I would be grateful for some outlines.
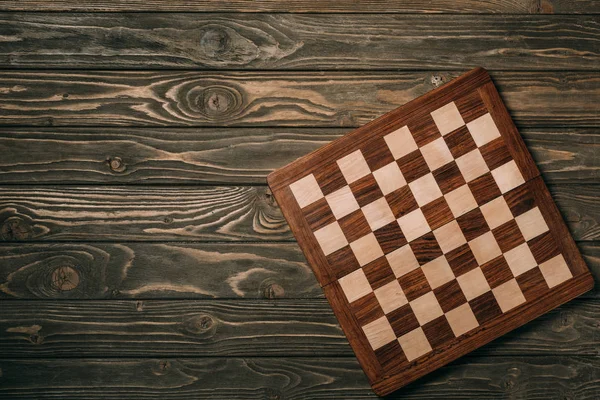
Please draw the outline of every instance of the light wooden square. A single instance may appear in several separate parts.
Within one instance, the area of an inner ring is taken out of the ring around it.
[[[422,270],[428,281],[432,289],[434,289],[454,279],[455,277],[453,272],[445,256],[443,255],[429,262],[422,266]]]
[[[384,254],[374,234],[370,233],[362,237],[349,244],[360,266],[363,266],[376,259],[383,256]]]
[[[301,208],[311,204],[320,199],[324,196],[321,189],[316,180],[313,174],[310,174],[293,183],[289,186],[296,200]]]
[[[510,160],[512,161],[506,163],[495,169],[491,171],[493,178],[503,194],[519,186],[525,182],[525,181],[514,160]]]
[[[517,224],[524,238],[528,241],[549,230],[544,218],[539,208],[536,207],[520,215],[515,218]]]
[[[445,135],[464,125],[465,125],[464,121],[459,111],[454,102],[451,102],[430,113],[438,129],[442,135]]]
[[[408,301],[398,281],[394,280],[389,283],[375,290],[374,293],[381,307],[385,314],[395,310],[404,305],[408,303]]]
[[[397,163],[398,162],[393,162],[373,172],[373,175],[379,186],[383,194],[386,195],[406,185],[406,181]]]
[[[366,337],[374,351],[393,341],[396,340],[396,336],[389,322],[385,316],[384,316],[362,327]]]
[[[452,220],[452,221],[433,231],[435,237],[440,247],[444,254],[445,254],[458,247],[466,243],[466,239],[456,220]]]
[[[490,171],[479,149],[476,149],[456,159],[456,163],[467,183],[482,175]]]
[[[507,263],[513,274],[516,277],[528,271],[537,266],[535,259],[527,243],[524,243],[504,253],[504,258],[506,259]]]
[[[482,146],[496,138],[502,136],[493,120],[491,115],[488,113],[466,124],[469,131],[475,142],[478,147]]]
[[[315,237],[325,255],[328,255],[345,246],[348,245],[347,239],[343,233],[340,226],[337,221],[314,232]]]
[[[491,289],[480,267],[478,267],[456,278],[467,300],[469,301],[491,290]]]
[[[502,254],[502,253],[496,240],[491,231],[490,231],[476,238],[469,242],[469,246],[479,266],[485,263]]]
[[[412,309],[420,325],[423,325],[444,314],[433,292],[429,292],[418,298],[410,302],[411,309]]]
[[[351,190],[349,186],[345,186],[340,189],[330,194],[325,197],[327,202],[333,213],[336,219],[340,219],[345,216],[360,208],[354,195]]]
[[[422,328],[420,327],[398,338],[399,343],[406,357],[409,362],[428,353],[432,351],[432,349]]]
[[[513,216],[503,196],[500,196],[481,206],[480,209],[490,229],[494,229],[499,226],[513,219]]]
[[[397,220],[400,227],[405,237],[409,242],[417,238],[430,231],[431,229],[428,224],[423,213],[420,208],[401,217]]]
[[[573,276],[562,254],[560,254],[543,263],[541,263],[539,267],[545,280],[550,288],[554,287],[564,282],[569,279]]]
[[[511,280],[500,285],[492,289],[495,298],[501,308],[502,312],[506,312],[516,307],[521,304],[525,303],[526,300],[522,292],[518,283],[515,279],[511,279]]]
[[[386,143],[392,154],[396,160],[410,153],[418,148],[413,136],[408,127],[404,126],[383,137]]]
[[[417,259],[409,245],[404,245],[406,246],[401,247],[386,255],[387,260],[395,276],[398,278],[415,269],[419,267],[419,263]]]
[[[414,197],[417,202],[417,204],[421,207],[440,197],[443,195],[435,179],[431,173],[430,173],[408,184]]]
[[[468,185],[464,185],[448,193],[444,196],[453,215],[456,218],[476,208],[477,207],[477,203]]]
[[[469,304],[466,303],[450,311],[445,314],[447,320],[455,336],[458,337],[478,327],[479,324]]]
[[[338,281],[349,303],[351,303],[363,297],[372,292],[372,289],[369,283],[363,270],[359,268],[351,273],[339,279]]]
[[[382,227],[395,220],[394,215],[389,205],[384,197],[379,199],[362,207],[362,211],[370,227],[373,231],[378,229]]]
[[[432,142],[427,144],[420,148],[420,150],[425,160],[431,171],[435,170],[444,165],[450,162],[454,159],[444,139],[440,137]]]
[[[352,183],[365,176],[371,173],[370,169],[360,150],[357,150],[336,161],[342,173],[348,184]]]

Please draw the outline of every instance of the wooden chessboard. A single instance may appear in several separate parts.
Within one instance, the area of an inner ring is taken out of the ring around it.
[[[560,215],[534,163],[486,71],[478,68],[383,116],[312,153],[270,174],[268,180],[271,190],[318,279],[342,327],[376,393],[384,395],[465,354],[592,288],[594,282]]]

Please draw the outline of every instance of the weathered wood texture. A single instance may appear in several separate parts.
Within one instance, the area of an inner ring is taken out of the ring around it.
[[[203,299],[278,299],[323,298],[323,293],[297,245],[293,243],[261,244],[155,243],[67,243],[41,244],[0,244],[0,298],[31,299]],[[595,278],[600,281],[600,242],[578,242],[580,249]],[[599,288],[585,294],[586,298],[600,297]]]
[[[18,357],[143,357],[151,356],[168,357],[215,356],[354,356],[327,301],[319,300],[273,301],[89,301],[68,303],[60,301],[31,302],[23,301],[10,301],[0,312],[0,352],[3,358]],[[502,355],[597,355],[598,314],[600,310],[600,300],[579,299],[557,309],[485,346],[474,353],[481,356]]]
[[[591,14],[600,12],[599,4],[592,0],[486,0],[482,1],[472,0],[433,0],[425,2],[413,0],[404,0],[391,2],[384,0],[377,0],[342,2],[335,0],[304,0],[289,2],[283,2],[279,0],[259,0],[250,2],[243,0],[233,0],[225,2],[218,0],[172,0],[167,2],[158,0],[81,0],[77,1],[67,0],[5,0],[0,3],[0,10],[21,11],[77,11],[94,12],[157,11],[218,12],[229,11],[258,13],[262,12],[309,13],[323,12],[330,13],[491,13],[543,14],[562,13],[584,13]]]
[[[217,186],[181,187],[65,186],[0,186],[0,239],[4,241],[137,241],[292,241],[293,237],[283,216],[268,188],[261,186]],[[600,240],[600,205],[596,200],[600,194],[600,185],[565,185],[549,187],[576,240]]]
[[[15,68],[122,68],[145,69],[177,68],[292,69],[379,69],[454,69],[469,66],[481,66],[495,70],[597,70],[600,60],[600,25],[596,16],[531,16],[435,15],[372,15],[212,14],[19,14],[7,13],[0,16],[0,66]]]
[[[342,358],[320,357],[316,358],[284,358],[124,359],[90,359],[2,360],[0,366],[3,373],[0,396],[13,399],[43,399],[56,398],[89,399],[157,398],[166,399],[229,399],[237,397],[251,399],[375,398],[362,371],[353,357]],[[414,399],[462,399],[466,398],[489,399],[509,398],[539,400],[571,398],[581,400],[596,399],[599,388],[600,361],[598,357],[572,356],[523,357],[465,357],[447,367],[441,369],[395,393],[389,398]]]
[[[256,126],[288,126],[357,127],[423,94],[460,73],[459,71],[439,73],[422,72],[332,72],[326,73],[304,72],[114,72],[98,71],[88,72],[66,71],[0,71],[0,124],[56,126]],[[513,117],[520,126],[542,125],[547,126],[597,126],[600,121],[597,105],[600,101],[600,74],[592,72],[498,72],[492,74]]]
[[[167,129],[163,128],[18,128],[0,127],[0,150],[4,154],[0,161],[0,183],[35,182],[41,184],[120,183],[135,184],[172,183],[195,184],[209,183],[216,184],[264,184],[267,174],[324,145],[348,132],[346,128],[226,128]],[[600,172],[600,141],[597,128],[525,128],[520,130],[547,182],[595,183]]]

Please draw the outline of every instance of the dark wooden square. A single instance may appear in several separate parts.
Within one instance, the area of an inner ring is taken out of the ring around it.
[[[490,229],[480,209],[476,208],[469,212],[457,218],[457,222],[461,229],[467,241],[470,241],[482,235],[490,230]]]
[[[375,260],[362,267],[363,270],[373,290],[375,290],[396,279],[396,278],[388,262],[386,257],[380,257]]]
[[[336,220],[325,198],[324,197],[319,200],[309,205],[302,210],[309,225],[312,231],[315,231],[323,227],[332,223]]]
[[[444,136],[444,139],[452,155],[455,159],[468,153],[473,150],[477,148],[477,146],[466,125]]]
[[[504,194],[504,198],[514,217],[516,217],[522,214],[531,209],[535,206],[535,200],[533,195],[530,191],[527,185],[522,185]]]
[[[403,352],[398,341],[395,340],[374,351],[377,359],[384,368],[389,368],[401,364],[405,363],[407,361],[406,357]]]
[[[424,158],[419,150],[416,150],[397,160],[397,162],[404,177],[408,183],[409,183],[429,173],[430,170]]]
[[[441,197],[425,205],[421,209],[431,229],[434,230],[454,220],[454,217],[449,207],[447,202],[444,197]]]
[[[550,231],[540,235],[532,239],[527,243],[538,265],[560,254],[560,250],[557,245]]]
[[[416,118],[411,119],[407,124],[418,146],[421,147],[435,140],[441,136],[440,132],[436,126],[434,121],[430,115],[423,115],[422,117]]]
[[[450,311],[467,302],[467,300],[458,283],[456,280],[452,280],[446,283],[441,286],[434,289],[434,293],[438,302],[445,313]]]
[[[386,195],[385,197],[392,211],[395,218],[399,218],[404,215],[409,213],[417,209],[418,205],[413,195],[408,186],[404,186]]]
[[[489,169],[493,170],[510,161],[512,158],[503,138],[499,137],[484,145],[480,147],[480,151]]]
[[[396,336],[399,337],[419,327],[420,325],[409,304],[407,304],[389,313],[387,317]]]
[[[490,172],[489,172],[469,182],[468,185],[478,205],[480,206],[487,203],[492,200],[500,196],[501,196],[501,192],[495,180]]]
[[[361,149],[363,155],[371,171],[374,171],[379,169],[390,163],[396,161],[385,142],[383,138],[376,138],[370,142]]]
[[[445,345],[450,343],[455,337],[453,332],[445,316],[441,316],[425,324],[422,328],[428,340],[432,347],[438,348]]]
[[[508,251],[525,242],[525,240],[515,220],[514,219],[507,222],[492,230],[494,236],[500,248],[503,253]]]
[[[432,290],[425,276],[420,268],[418,268],[398,278],[401,287],[408,300],[411,301],[431,291]]]
[[[536,267],[516,277],[516,279],[523,294],[527,302],[537,299],[545,294],[550,290],[539,268]]]
[[[369,174],[364,177],[354,182],[349,185],[359,206],[362,207],[384,196],[380,189],[375,179],[372,174]]]
[[[514,278],[514,277],[503,255],[501,255],[486,263],[481,265],[481,269],[487,281],[492,289],[500,285],[509,281]]]
[[[336,278],[340,278],[354,271],[360,267],[360,266],[354,254],[349,246],[345,246],[340,249],[332,253],[327,256],[327,261],[332,271]]]
[[[410,246],[416,258],[420,265],[423,265],[443,255],[443,253],[432,231],[428,233],[409,243]]]
[[[478,90],[474,90],[470,92],[459,98],[455,102],[457,107],[465,123],[468,123],[482,116],[488,112],[488,109],[480,95]]]
[[[459,276],[477,267],[478,264],[468,244],[466,243],[449,252],[445,256],[455,276]]]
[[[437,169],[433,173],[434,177],[439,186],[442,193],[446,194],[466,184],[466,182],[455,161],[451,161],[451,162]]]
[[[370,233],[371,231],[370,227],[361,209],[359,209],[341,218],[338,222],[348,242],[353,242],[358,239]]]
[[[492,292],[489,291],[469,301],[469,303],[474,314],[480,325],[482,325],[491,320],[501,315],[502,311],[499,306]]]
[[[363,326],[368,324],[385,315],[380,305],[373,292],[372,292],[350,304],[350,306],[360,325]]]
[[[385,255],[407,244],[408,243],[397,222],[398,221],[392,221],[383,227],[373,231]]]
[[[326,196],[338,190],[347,185],[347,183],[336,162],[331,162],[314,173],[315,178],[319,185],[324,195]]]

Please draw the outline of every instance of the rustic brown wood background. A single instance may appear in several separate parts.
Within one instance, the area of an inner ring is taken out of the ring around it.
[[[488,69],[536,160],[594,275],[600,278],[600,2],[590,0],[396,1],[371,0],[363,2],[324,0],[277,1],[39,0],[2,0],[0,10],[0,398],[112,398],[267,398],[368,398],[374,396],[321,291],[266,186],[265,176],[275,169],[477,65]],[[600,395],[600,291],[593,291],[394,394],[405,399],[503,398],[528,399],[597,399]]]

